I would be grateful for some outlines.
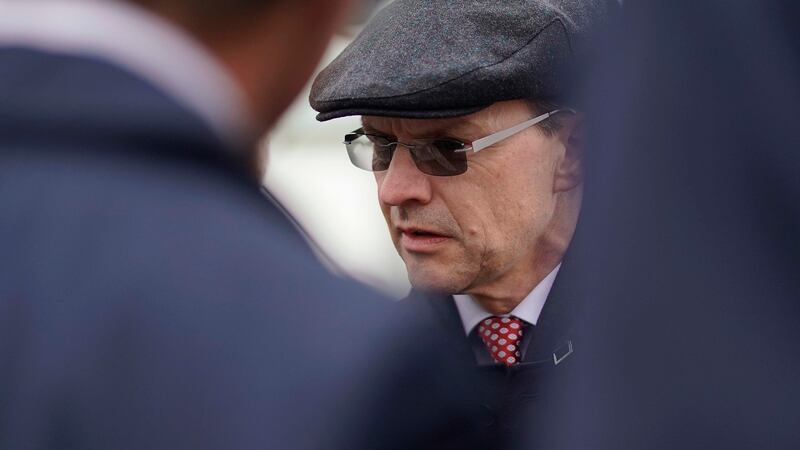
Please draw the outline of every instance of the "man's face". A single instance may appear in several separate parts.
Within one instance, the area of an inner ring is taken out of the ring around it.
[[[388,170],[375,173],[380,204],[395,246],[407,267],[410,281],[416,288],[449,293],[479,293],[489,285],[531,276],[540,249],[547,248],[548,231],[556,215],[557,169],[565,154],[565,148],[558,135],[548,136],[537,127],[533,127],[482,151],[469,155],[468,169],[464,174],[447,177],[426,175],[418,170],[405,146],[398,146]],[[452,119],[412,119],[364,117],[363,122],[368,132],[392,137],[403,143],[424,138],[451,138],[467,143],[530,119],[534,115],[525,101],[500,102],[469,116]]]

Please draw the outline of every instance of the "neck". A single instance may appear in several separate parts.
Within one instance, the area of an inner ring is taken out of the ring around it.
[[[487,312],[495,315],[501,315],[508,314],[516,308],[560,263],[563,257],[563,253],[551,252],[547,255],[540,255],[534,268],[509,273],[491,283],[485,284],[468,292]]]
[[[486,311],[494,315],[510,314],[562,261],[574,234],[579,214],[583,190],[579,187],[571,191],[563,194],[563,198],[557,203],[553,220],[544,234],[526,261],[522,261],[499,277],[491,281],[472,288],[467,291]]]

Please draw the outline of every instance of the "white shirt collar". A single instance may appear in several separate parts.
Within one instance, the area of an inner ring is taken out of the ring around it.
[[[526,297],[517,307],[508,314],[502,315],[501,317],[515,316],[530,324],[536,325],[539,317],[551,290],[561,266],[560,263],[556,268],[541,281]],[[494,315],[485,310],[475,299],[468,295],[459,294],[453,296],[466,334],[469,335],[474,328],[483,320]]]
[[[148,81],[188,109],[198,115],[225,141],[231,144],[245,144],[253,139],[251,121],[247,114],[243,94],[231,75],[209,51],[176,26],[148,11],[125,2],[110,0],[0,0],[0,46],[22,46],[62,54],[87,55],[103,59],[124,68]]]

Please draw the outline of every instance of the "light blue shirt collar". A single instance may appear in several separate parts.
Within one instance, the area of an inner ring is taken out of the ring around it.
[[[561,266],[560,263],[529,293],[518,306],[508,314],[502,315],[501,317],[513,316],[531,324],[536,325],[539,317],[548,297]],[[465,334],[469,335],[474,328],[483,320],[494,315],[485,310],[471,295],[459,294],[453,296],[464,328]]]

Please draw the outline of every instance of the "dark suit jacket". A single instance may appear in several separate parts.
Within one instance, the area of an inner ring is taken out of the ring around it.
[[[464,424],[448,364],[424,344],[431,331],[418,328],[410,310],[400,309],[352,284],[328,275],[284,216],[263,197],[241,158],[245,151],[222,144],[198,118],[151,85],[120,68],[89,57],[60,56],[22,48],[0,50],[0,444],[1,449],[187,449],[446,448]]]
[[[580,354],[580,343],[575,340],[573,322],[579,310],[580,300],[572,289],[569,262],[564,262],[549,295],[536,326],[526,325],[523,345],[527,347],[520,363],[508,368],[500,364],[478,366],[473,349],[473,341],[479,340],[474,331],[469,337],[465,336],[463,326],[453,297],[414,292],[407,301],[425,303],[431,315],[447,333],[447,342],[445,346],[476,373],[477,377],[472,380],[476,384],[470,387],[470,407],[480,418],[480,448],[493,449],[509,448],[515,446],[520,436],[525,436],[531,422],[536,414],[546,414],[550,407],[549,399],[555,390],[564,388],[561,375],[573,364],[573,359]]]

